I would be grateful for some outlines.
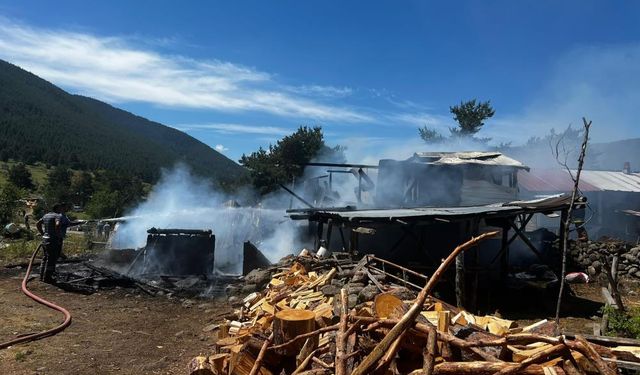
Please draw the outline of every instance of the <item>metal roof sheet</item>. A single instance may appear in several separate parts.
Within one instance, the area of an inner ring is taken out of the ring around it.
[[[574,183],[566,170],[557,168],[555,169],[533,169],[529,172],[519,171],[518,176],[518,184],[520,188],[533,192],[540,192],[553,193],[568,192],[573,190]],[[589,183],[581,177],[580,186],[581,191],[586,192],[600,191],[603,190]]]
[[[420,207],[414,208],[347,210],[323,210],[319,209],[310,211],[309,214],[317,216],[328,216],[349,221],[390,221],[406,219],[411,219],[416,220],[431,218],[461,218],[480,215],[485,216],[491,216],[495,214],[512,214],[530,210],[555,210],[567,205],[571,197],[565,194],[542,199],[527,201],[519,201],[480,206],[454,207]]]
[[[603,191],[637,192],[640,192],[640,173],[633,173],[627,174],[620,171],[603,171],[583,170],[581,174],[581,179],[590,184]]]
[[[467,151],[463,152],[417,152],[408,161],[412,161],[435,165],[459,165],[472,164],[498,166],[504,166],[522,169],[529,169],[529,167],[514,159],[508,157],[499,152],[490,152]]]

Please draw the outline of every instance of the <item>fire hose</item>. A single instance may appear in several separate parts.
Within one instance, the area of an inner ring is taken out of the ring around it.
[[[71,324],[71,314],[64,308],[46,300],[36,295],[28,290],[27,285],[30,280],[30,275],[35,258],[39,250],[43,248],[43,244],[40,244],[33,253],[29,262],[26,273],[22,281],[21,288],[22,292],[30,298],[39,303],[64,314],[65,319],[61,324],[54,328],[40,332],[22,336],[6,342],[0,343],[0,350],[21,343],[33,341],[54,335],[62,331]]]

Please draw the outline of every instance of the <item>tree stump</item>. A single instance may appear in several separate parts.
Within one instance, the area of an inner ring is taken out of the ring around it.
[[[282,344],[294,338],[299,335],[311,332],[315,330],[315,315],[314,311],[293,309],[280,311],[276,314],[273,323],[274,345]],[[305,343],[304,339],[296,341],[289,345],[278,350],[278,353],[287,356],[295,355],[299,353]],[[316,343],[317,344],[318,337],[315,337]]]

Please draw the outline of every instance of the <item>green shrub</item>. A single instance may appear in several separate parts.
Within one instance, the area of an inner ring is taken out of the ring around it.
[[[618,310],[611,307],[607,307],[603,309],[604,313],[608,313],[608,330],[607,334],[614,334],[617,336],[640,339],[640,308],[634,308],[624,312]]]

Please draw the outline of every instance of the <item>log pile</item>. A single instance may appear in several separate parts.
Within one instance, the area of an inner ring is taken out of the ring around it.
[[[367,258],[350,264],[336,260],[335,266],[320,269],[311,256],[293,258],[288,268],[276,272],[263,290],[251,293],[242,300],[242,306],[226,321],[217,327],[217,338],[211,354],[194,358],[189,365],[190,374],[224,375],[321,374],[553,374],[617,374],[616,359],[621,355],[631,361],[632,354],[593,344],[578,335],[573,339],[543,334],[552,331],[545,322],[522,328],[516,327],[514,322],[491,316],[480,317],[457,309],[431,296],[431,292],[442,274],[455,259],[456,255],[495,233],[491,232],[472,239],[456,248],[442,263],[418,294],[407,299],[406,293],[397,293],[402,288],[387,281],[384,275],[367,268]],[[368,300],[350,301],[349,281],[366,275],[379,290]],[[332,293],[329,286],[340,287],[338,293]]]

